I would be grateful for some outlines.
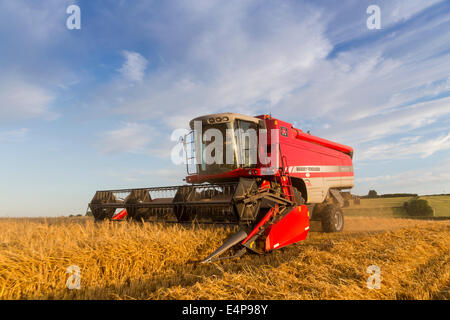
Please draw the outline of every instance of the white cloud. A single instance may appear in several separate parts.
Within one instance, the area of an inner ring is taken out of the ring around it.
[[[386,26],[395,23],[409,19],[410,17],[435,4],[444,1],[442,0],[425,0],[427,1],[419,0],[398,0],[394,1],[386,1],[383,6],[382,13],[383,13],[384,23]]]
[[[19,129],[2,132],[0,132],[0,143],[17,142],[23,141],[29,133],[29,129],[27,128],[23,128]]]
[[[22,119],[40,117],[44,117],[51,120],[58,116],[50,110],[50,104],[54,101],[55,97],[47,90],[35,84],[12,77],[5,77],[0,80],[0,119]]]
[[[450,149],[450,133],[447,134],[438,136],[434,138],[423,141],[418,137],[404,138],[395,143],[381,143],[370,147],[366,149],[362,149],[354,156],[358,161],[367,160],[407,159],[414,155],[419,155],[423,158],[428,157],[437,152]]]
[[[420,145],[415,146],[418,148],[423,148],[423,149],[422,153],[423,157],[427,157],[441,150],[445,150],[450,149],[450,133],[445,136],[442,136],[436,139],[430,140]]]
[[[340,1],[327,1],[326,6],[329,13],[327,21],[328,27],[327,34],[333,43],[341,43],[357,39],[376,34],[377,31],[367,29],[366,22],[369,15],[365,11],[369,5],[378,5],[381,10],[381,26],[382,30],[388,29],[397,23],[405,22],[410,18],[437,3],[445,1],[441,0],[383,0],[372,1],[370,0],[342,0]]]
[[[330,129],[328,135],[332,136],[338,139],[344,139],[349,143],[358,144],[387,137],[396,134],[404,134],[413,130],[419,128],[432,124],[439,119],[450,115],[450,97],[430,101],[416,104],[399,109],[392,110],[383,114],[371,116],[351,121],[345,121],[344,125],[336,126]]]
[[[151,140],[153,129],[149,126],[144,124],[134,123],[122,123],[121,128],[107,132],[105,134],[101,142],[102,147],[101,150],[105,153],[121,152],[136,153],[146,153],[149,151],[148,146],[152,139]]]
[[[0,28],[5,30],[15,38],[26,39],[27,44],[33,43],[33,48],[41,47],[58,40],[60,35],[67,31],[64,23],[65,11],[68,5],[73,4],[73,1],[67,0],[48,0],[38,5],[32,2],[24,0],[17,0],[13,1],[0,1],[0,8],[1,18],[0,21]]]
[[[446,162],[442,162],[433,167],[423,167],[412,170],[407,170],[384,175],[358,178],[360,177],[355,177],[355,192],[362,194],[367,194],[367,190],[375,188],[380,193],[411,192],[411,193],[428,194],[447,192],[450,192],[450,162],[447,160]]]
[[[148,62],[142,55],[136,52],[128,51],[124,50],[122,53],[125,58],[125,62],[119,70],[125,79],[132,81],[139,82],[144,78],[145,72]]]
[[[200,5],[193,9],[189,6],[181,4],[183,13],[177,23],[196,30],[186,30],[191,37],[180,42],[181,47],[170,49],[169,56],[173,51],[183,53],[179,60],[168,63],[145,77],[140,76],[129,76],[134,79],[143,79],[141,84],[130,87],[114,81],[99,97],[104,103],[119,112],[141,119],[161,119],[173,127],[172,117],[179,119],[222,110],[232,110],[251,114],[263,106],[276,105],[289,93],[307,82],[306,71],[326,57],[332,47],[322,33],[324,28],[321,11],[305,5],[301,12],[294,12],[287,6],[280,6],[274,2],[260,7],[251,2],[219,2],[205,6]]]

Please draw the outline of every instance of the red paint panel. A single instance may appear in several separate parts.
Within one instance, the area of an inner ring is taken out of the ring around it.
[[[271,181],[265,180],[264,180],[261,185],[260,189],[262,190],[269,189],[271,187],[270,182]]]
[[[270,228],[267,233],[266,244],[265,250],[268,251],[281,248],[294,243],[306,239],[309,229],[309,215],[308,208],[304,205],[298,206],[289,213],[281,220]]]
[[[186,178],[186,182],[191,183],[199,183],[210,180],[214,180],[216,179],[218,180],[227,178],[248,177],[258,176],[259,174],[259,170],[257,169],[251,169],[252,174],[249,174],[250,169],[247,169],[239,168],[226,172],[217,174],[203,175],[196,174],[196,175],[187,176]],[[253,173],[256,171],[256,174]]]
[[[249,234],[246,239],[245,239],[241,242],[243,245],[250,239],[260,231],[260,229],[272,216],[278,212],[278,207],[276,204],[275,208],[271,208],[267,213],[260,221],[256,226]]]
[[[121,220],[125,218],[128,214],[126,209],[123,209],[123,210],[119,212],[119,213],[112,217],[112,220]]]
[[[351,147],[344,145],[331,141],[321,138],[302,132],[300,132],[302,131],[297,129],[297,133],[296,138],[299,139],[319,144],[325,147],[329,148],[346,153],[353,153],[353,149]]]

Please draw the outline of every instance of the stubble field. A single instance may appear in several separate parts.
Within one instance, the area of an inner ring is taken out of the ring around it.
[[[346,217],[344,233],[328,234],[316,230],[321,228],[314,225],[306,241],[261,256],[248,254],[239,259],[203,265],[197,262],[219,246],[233,230],[221,228],[118,222],[94,223],[91,218],[77,218],[25,219],[0,219],[0,299],[7,299],[450,299],[450,221],[425,221],[376,217]],[[377,265],[381,271],[381,289],[368,289],[367,282],[369,275],[366,271],[370,265]],[[66,283],[70,275],[65,271],[72,265],[78,266],[81,273],[80,289],[68,289]]]

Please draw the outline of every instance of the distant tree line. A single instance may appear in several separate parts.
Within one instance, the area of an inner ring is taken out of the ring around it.
[[[403,207],[406,213],[411,216],[434,216],[434,209],[430,205],[426,199],[420,199],[418,194],[410,193],[395,193],[378,195],[376,190],[370,190],[367,195],[359,197],[361,198],[381,198],[404,197],[410,197],[409,200],[403,203]],[[357,196],[353,196],[356,201]]]
[[[379,194],[375,191],[377,190],[370,190],[366,196],[362,196],[359,198],[382,198],[401,197],[418,197],[418,194],[412,193],[395,193],[385,194],[377,195]]]
[[[378,196],[379,198],[383,198],[398,197],[418,197],[418,194],[408,193],[394,193],[392,194],[383,194]]]

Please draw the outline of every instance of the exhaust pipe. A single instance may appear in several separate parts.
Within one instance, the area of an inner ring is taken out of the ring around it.
[[[242,241],[247,237],[247,233],[245,231],[241,230],[232,236],[220,247],[200,263],[209,263],[218,260],[220,260],[220,258],[215,258],[230,248]],[[242,255],[245,251],[240,250],[235,256],[230,257],[230,258],[235,257]],[[243,250],[247,249],[244,246]]]

